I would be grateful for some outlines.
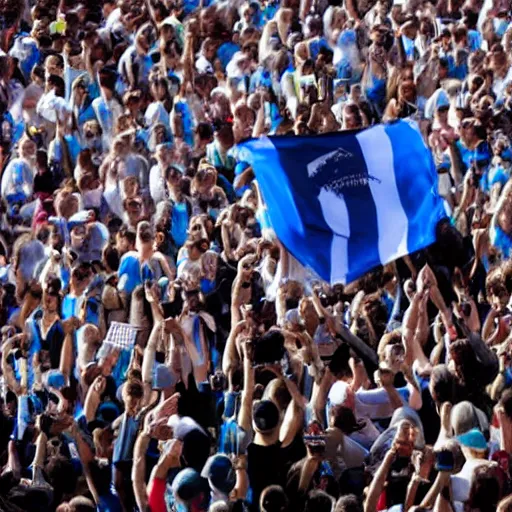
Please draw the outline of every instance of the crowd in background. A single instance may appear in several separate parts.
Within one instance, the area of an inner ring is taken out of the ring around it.
[[[221,512],[372,512],[378,511],[501,512],[512,511],[512,181],[512,5],[510,0],[176,0],[0,0],[0,320],[1,332],[0,511]],[[416,122],[433,156],[438,176],[438,193],[446,202],[447,218],[438,225],[436,243],[345,285],[330,286],[301,266],[273,235],[253,171],[237,150],[237,143],[250,137],[306,135],[357,129],[407,118]]]

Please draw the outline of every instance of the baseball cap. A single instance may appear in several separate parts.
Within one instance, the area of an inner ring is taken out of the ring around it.
[[[49,370],[46,374],[45,378],[47,387],[58,389],[62,389],[63,387],[67,386],[67,379],[62,372],[58,370],[52,369],[54,370]]]
[[[195,470],[191,468],[185,468],[178,473],[174,479],[171,486],[174,496],[178,501],[187,502],[197,497],[202,493],[209,495],[209,488],[208,481],[204,478]]]
[[[464,447],[479,451],[483,451],[487,450],[487,443],[485,438],[482,432],[475,428],[467,432],[456,437],[460,444]]]
[[[153,375],[153,379],[152,388],[156,390],[161,390],[167,388],[169,388],[175,384],[176,380],[170,370],[166,365],[162,364],[157,364],[154,369]]]
[[[279,411],[276,405],[270,400],[262,400],[255,405],[253,411],[253,418],[255,426],[258,430],[263,432],[268,431],[274,429],[278,425],[279,421]]]
[[[210,486],[224,494],[227,495],[234,489],[236,482],[236,474],[231,461],[226,455],[221,454],[217,454],[210,457],[206,462],[201,473],[201,477],[208,479]]]

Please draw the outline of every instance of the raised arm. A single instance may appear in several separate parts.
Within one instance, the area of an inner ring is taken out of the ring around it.
[[[246,432],[250,432],[252,428],[252,411],[253,397],[255,382],[255,372],[253,366],[253,349],[251,340],[247,340],[242,344],[244,357],[243,367],[244,373],[244,385],[241,400],[241,406],[238,417],[238,425]]]

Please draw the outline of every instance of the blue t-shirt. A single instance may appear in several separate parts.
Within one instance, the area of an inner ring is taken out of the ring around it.
[[[240,50],[240,46],[230,41],[224,43],[218,48],[217,52],[217,56],[221,63],[223,69],[225,70],[228,64],[231,60],[235,53]]]

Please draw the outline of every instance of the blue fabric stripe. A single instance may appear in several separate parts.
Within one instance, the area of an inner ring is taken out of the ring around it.
[[[446,217],[442,199],[438,193],[437,174],[431,153],[426,147],[418,130],[408,122],[403,121],[386,125],[385,130],[392,143],[394,168],[397,186],[401,202],[408,219],[408,235],[407,240],[408,252],[411,253],[427,246],[436,240],[436,226],[439,220]]]
[[[370,187],[366,184],[357,186],[350,186],[343,195],[349,212],[350,236],[348,246],[349,272],[347,278],[347,282],[353,281],[369,270],[379,265],[380,261],[378,245],[378,238],[377,213]],[[359,143],[354,134],[349,134],[339,141],[339,145],[352,154],[354,158],[350,159],[343,169],[345,176],[367,175],[368,171],[364,157]]]

